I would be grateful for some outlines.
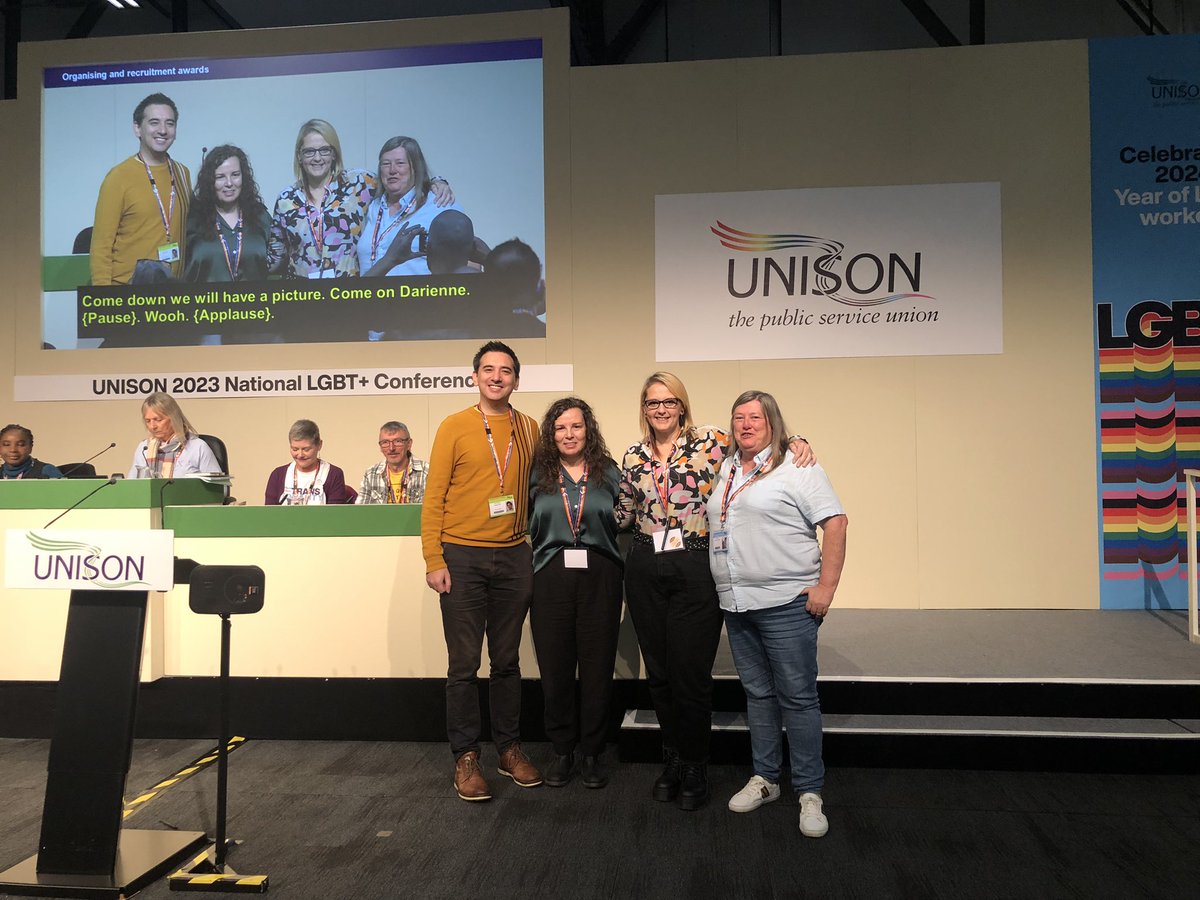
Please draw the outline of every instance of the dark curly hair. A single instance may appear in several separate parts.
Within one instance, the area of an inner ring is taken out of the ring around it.
[[[583,454],[589,473],[599,473],[602,478],[610,474],[610,464],[615,465],[606,445],[591,407],[579,397],[569,396],[553,402],[547,410],[541,422],[539,439],[533,464],[537,477],[534,493],[557,491],[560,466],[560,455],[554,439],[556,420],[570,409],[579,409],[582,413],[586,430],[586,436]]]
[[[216,215],[215,177],[217,168],[234,156],[238,159],[241,167],[242,187],[238,202],[244,221],[265,216],[267,211],[258,189],[248,157],[242,149],[232,145],[220,145],[210,150],[204,158],[196,179],[196,192],[192,207],[201,221],[211,221]]]

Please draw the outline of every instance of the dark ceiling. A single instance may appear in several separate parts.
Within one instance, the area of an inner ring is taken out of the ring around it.
[[[5,97],[11,97],[17,42],[239,28],[259,28],[462,15],[563,7],[571,9],[572,64],[594,65],[930,47],[975,43],[1003,43],[1196,31],[1200,26],[1200,0],[909,0],[540,0],[182,0],[138,0],[140,8],[118,10],[107,0],[3,0]]]

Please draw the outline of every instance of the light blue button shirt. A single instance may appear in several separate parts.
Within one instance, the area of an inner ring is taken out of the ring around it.
[[[727,551],[719,552],[710,547],[710,563],[722,610],[737,612],[774,607],[793,601],[803,589],[818,584],[822,562],[817,538],[817,523],[845,512],[822,466],[797,468],[789,451],[782,463],[747,486],[730,501],[724,525],[721,521],[721,506],[730,477],[735,478],[730,495],[749,477],[741,473],[736,453],[723,462],[707,505],[710,536],[722,531],[727,533]],[[765,450],[754,459],[760,466],[771,451]]]

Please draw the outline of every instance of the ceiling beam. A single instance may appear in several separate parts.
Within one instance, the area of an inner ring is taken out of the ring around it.
[[[961,42],[950,30],[925,0],[900,0],[918,22],[938,45],[943,47],[956,46],[961,46]]]

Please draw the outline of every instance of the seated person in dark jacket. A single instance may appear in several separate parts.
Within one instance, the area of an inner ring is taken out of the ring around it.
[[[17,424],[8,424],[0,432],[0,459],[3,463],[0,473],[0,479],[6,480],[29,479],[55,479],[64,477],[62,473],[53,465],[39,461],[31,456],[34,441],[33,434],[29,429]]]

